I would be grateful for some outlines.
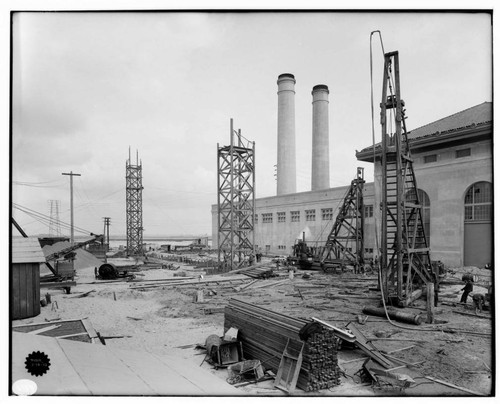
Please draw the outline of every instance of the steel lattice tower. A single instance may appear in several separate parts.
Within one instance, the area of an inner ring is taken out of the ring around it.
[[[61,229],[60,224],[59,211],[60,201],[58,200],[49,200],[50,206],[50,214],[49,231],[49,235],[51,236],[55,235],[56,236],[61,236]]]
[[[218,257],[219,267],[228,272],[235,266],[239,268],[246,264],[245,258],[255,253],[254,242],[255,190],[255,142],[248,141],[245,148],[242,140],[241,131],[233,131],[233,120],[230,119],[230,146],[217,147],[218,157]],[[235,138],[236,134],[237,145],[235,143]]]
[[[385,54],[382,100],[381,105],[382,147],[382,232],[381,255],[382,285],[385,298],[399,305],[410,304],[413,284],[435,282],[430,268],[431,260],[423,223],[422,205],[420,201],[406,129],[404,102],[401,98],[399,71],[399,60],[398,51]]]
[[[143,255],[143,228],[142,205],[142,192],[143,188],[142,183],[142,161],[139,163],[138,152],[136,158],[136,165],[131,164],[130,152],[129,148],[129,158],[126,163],[126,209],[127,223],[127,255]]]

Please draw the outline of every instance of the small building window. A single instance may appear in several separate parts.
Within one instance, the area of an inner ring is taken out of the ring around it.
[[[315,221],[316,219],[316,213],[315,209],[310,209],[312,210],[306,210],[305,213],[306,217],[306,221]]]
[[[461,158],[471,156],[471,149],[469,148],[464,149],[456,150],[456,158]]]
[[[273,214],[271,213],[265,213],[263,214],[262,215],[262,223],[272,223],[273,221]]]
[[[285,222],[286,220],[286,212],[278,212],[277,214],[278,218],[278,222],[281,223]]]
[[[300,220],[300,211],[292,211],[290,212],[291,216],[291,222],[299,222]]]
[[[281,250],[286,250],[286,246],[284,245],[278,245],[278,249]]]
[[[424,156],[424,164],[432,163],[437,162],[437,154],[434,154],[430,155]]]
[[[364,217],[366,218],[373,217],[373,205],[365,205],[364,208]]]
[[[333,218],[333,208],[325,208],[321,209],[322,220],[332,220]]]

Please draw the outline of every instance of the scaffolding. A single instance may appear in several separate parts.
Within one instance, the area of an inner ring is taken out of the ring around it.
[[[230,119],[230,145],[221,147],[217,143],[218,167],[218,258],[219,268],[224,272],[248,265],[255,255],[254,223],[255,211],[255,142],[251,142],[241,136],[241,130],[235,131],[233,127],[233,120]]]
[[[330,266],[343,268],[347,265],[353,265],[355,272],[359,272],[360,268],[364,263],[364,247],[363,243],[364,229],[364,206],[363,202],[364,174],[364,169],[358,166],[356,177],[351,183],[350,187],[347,192],[342,206],[339,211],[332,229],[320,257],[321,266],[326,270]]]
[[[398,51],[385,54],[382,101],[381,108],[382,142],[382,230],[380,263],[382,271],[382,287],[387,300],[400,306],[408,305],[412,299],[413,286],[418,283],[425,284],[435,281],[431,269],[430,254],[422,216],[422,206],[419,196],[406,129],[404,102],[401,98],[399,75],[399,60]]]
[[[142,192],[143,188],[142,183],[142,161],[139,162],[138,155],[138,151],[136,157],[136,165],[131,164],[130,149],[129,147],[129,157],[126,163],[126,216],[127,238],[127,256],[139,255],[143,255],[143,228],[142,205]]]

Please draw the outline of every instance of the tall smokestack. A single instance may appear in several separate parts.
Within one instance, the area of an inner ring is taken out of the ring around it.
[[[328,97],[329,91],[327,85],[315,85],[312,90],[313,102],[312,100],[313,110],[312,141],[312,174],[311,191],[326,189],[330,187],[329,170],[329,132]]]
[[[277,195],[296,193],[296,162],[295,139],[295,91],[294,87],[296,82],[294,76],[288,73],[280,74],[277,81],[278,87],[278,136],[277,183]]]

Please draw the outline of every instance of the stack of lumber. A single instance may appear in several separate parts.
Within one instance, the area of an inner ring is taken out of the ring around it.
[[[160,287],[164,288],[167,287],[182,287],[186,286],[191,287],[215,286],[220,286],[220,284],[232,285],[244,283],[249,279],[242,275],[228,279],[217,277],[209,277],[202,279],[192,279],[192,277],[186,277],[170,278],[154,280],[138,280],[131,282],[130,289],[148,289]]]
[[[253,278],[257,278],[264,279],[274,276],[273,271],[273,267],[269,266],[265,266],[267,267],[254,268],[239,272],[239,273]]]
[[[243,354],[246,359],[258,359],[266,367],[277,374],[282,354],[289,340],[293,346],[297,346],[301,344],[299,332],[308,322],[297,319],[232,298],[226,306],[224,328],[226,332],[232,327],[239,329],[238,339],[242,342]],[[303,352],[303,359],[297,383],[297,387],[305,391],[312,391],[335,386],[339,384],[340,371],[338,367],[337,354],[338,339],[333,330],[320,326],[320,331],[313,334],[305,341]]]

